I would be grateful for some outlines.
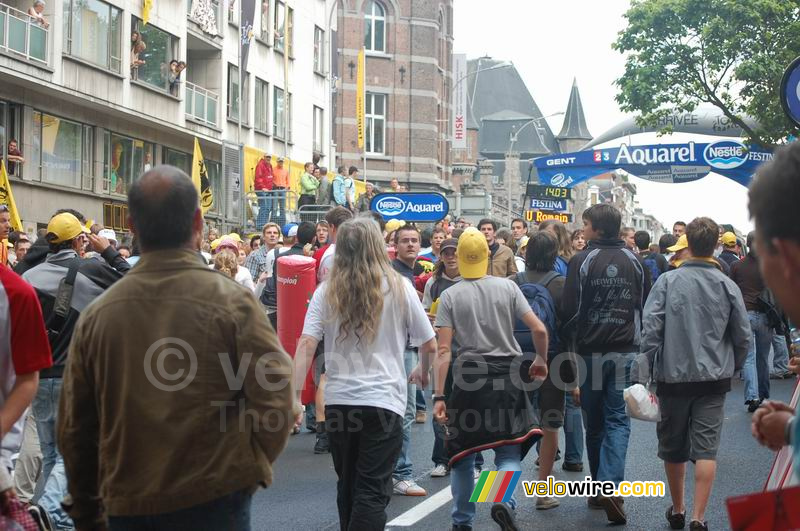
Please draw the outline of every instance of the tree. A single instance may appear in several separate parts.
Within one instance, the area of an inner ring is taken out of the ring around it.
[[[616,99],[623,111],[639,113],[640,125],[655,126],[661,117],[678,112],[692,112],[700,103],[709,103],[719,108],[729,119],[743,130],[751,143],[769,147],[784,141],[789,134],[798,135],[798,128],[784,115],[780,101],[780,85],[784,70],[800,53],[800,0],[633,0],[626,16],[628,24],[612,47],[627,56],[624,75],[615,81],[619,91]],[[743,117],[751,117],[758,123],[754,128],[745,121]]]

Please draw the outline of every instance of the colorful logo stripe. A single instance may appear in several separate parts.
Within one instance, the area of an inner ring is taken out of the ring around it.
[[[518,483],[520,478],[521,472],[508,471],[504,472],[490,471],[483,471],[474,489],[469,501],[472,502],[509,502]]]

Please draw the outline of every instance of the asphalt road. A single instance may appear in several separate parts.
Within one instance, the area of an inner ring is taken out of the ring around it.
[[[289,445],[276,464],[274,485],[255,494],[252,509],[253,530],[338,530],[336,502],[336,477],[330,455],[313,455],[314,434],[304,432],[292,438]],[[726,401],[724,427],[718,459],[718,472],[706,516],[710,529],[729,529],[724,501],[727,497],[762,490],[775,454],[755,443],[750,434],[750,415],[742,404],[742,384],[737,379]],[[433,434],[430,424],[414,424],[412,436],[414,472],[420,485],[428,490],[428,497],[393,497],[387,509],[389,529],[446,530],[451,527],[449,478],[430,478]],[[516,518],[521,529],[547,528],[552,529],[602,529],[608,527],[604,511],[589,511],[583,498],[562,498],[560,507],[546,511],[535,511],[534,500],[525,498],[519,485],[516,492],[519,505]],[[656,456],[657,443],[654,424],[634,420],[628,452],[626,474],[628,480],[665,480],[662,462]],[[628,513],[627,529],[648,530],[669,529],[663,514],[671,502],[666,498],[640,498],[627,500],[625,506]],[[773,399],[788,401],[794,386],[794,380],[772,380]],[[479,504],[474,530],[498,529],[489,516],[490,504]],[[536,480],[535,453],[533,449],[523,463],[522,480]],[[558,461],[554,470],[556,479],[581,480],[584,474],[563,472]],[[691,508],[692,479],[691,465],[687,475],[687,503]],[[491,452],[486,452],[487,466],[493,464]]]

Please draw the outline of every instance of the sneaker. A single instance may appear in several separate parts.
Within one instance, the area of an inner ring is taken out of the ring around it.
[[[583,472],[584,468],[582,463],[572,463],[564,462],[562,465],[562,470],[570,472]]]
[[[696,520],[692,520],[689,527],[690,531],[708,531],[708,527],[707,522],[701,522]]]
[[[495,503],[491,509],[491,517],[500,527],[501,531],[518,531],[515,520],[514,511],[508,503]]]
[[[604,507],[600,502],[596,496],[591,496],[587,498],[587,504],[589,509],[594,510],[602,510],[605,508]]]
[[[475,467],[474,472],[474,480],[476,481],[480,478],[482,471],[482,469],[478,467]]]
[[[41,507],[35,504],[31,504],[28,508],[29,513],[41,531],[54,531],[55,527],[48,513]]]
[[[328,434],[324,432],[317,432],[316,442],[314,448],[314,453],[319,454],[330,453],[330,446],[329,441]]]
[[[624,508],[624,499],[621,497],[602,497],[602,496],[597,499],[601,503],[609,521],[614,524],[627,524],[627,517]]]
[[[684,529],[686,524],[685,519],[685,512],[681,513],[673,513],[673,506],[670,506],[666,512],[666,518],[668,521],[671,529]]]
[[[748,408],[748,412],[752,413],[756,411],[761,405],[763,401],[763,399],[760,399],[756,400],[751,400],[747,402]]]
[[[393,490],[394,494],[406,496],[427,496],[427,491],[412,480],[395,480]]]
[[[415,422],[419,424],[423,424],[425,423],[427,419],[427,415],[425,410],[417,410],[415,418]]]
[[[536,504],[536,510],[546,510],[558,507],[560,503],[557,498],[553,497],[537,497]]]
[[[441,464],[437,464],[431,473],[431,477],[444,477],[448,475],[449,471],[446,465]]]

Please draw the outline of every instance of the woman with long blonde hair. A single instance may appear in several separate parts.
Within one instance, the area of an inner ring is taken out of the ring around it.
[[[327,280],[320,285],[311,299],[295,357],[294,380],[298,397],[318,343],[324,338],[324,353],[327,382],[325,389],[325,417],[332,458],[338,477],[338,506],[341,529],[383,530],[386,522],[386,510],[392,490],[392,475],[402,444],[403,417],[406,409],[408,379],[427,385],[428,371],[437,347],[434,332],[413,286],[391,267],[377,222],[369,218],[357,217],[342,224],[337,230],[334,263]],[[407,342],[419,347],[420,363],[410,376],[405,373],[404,353]]]

